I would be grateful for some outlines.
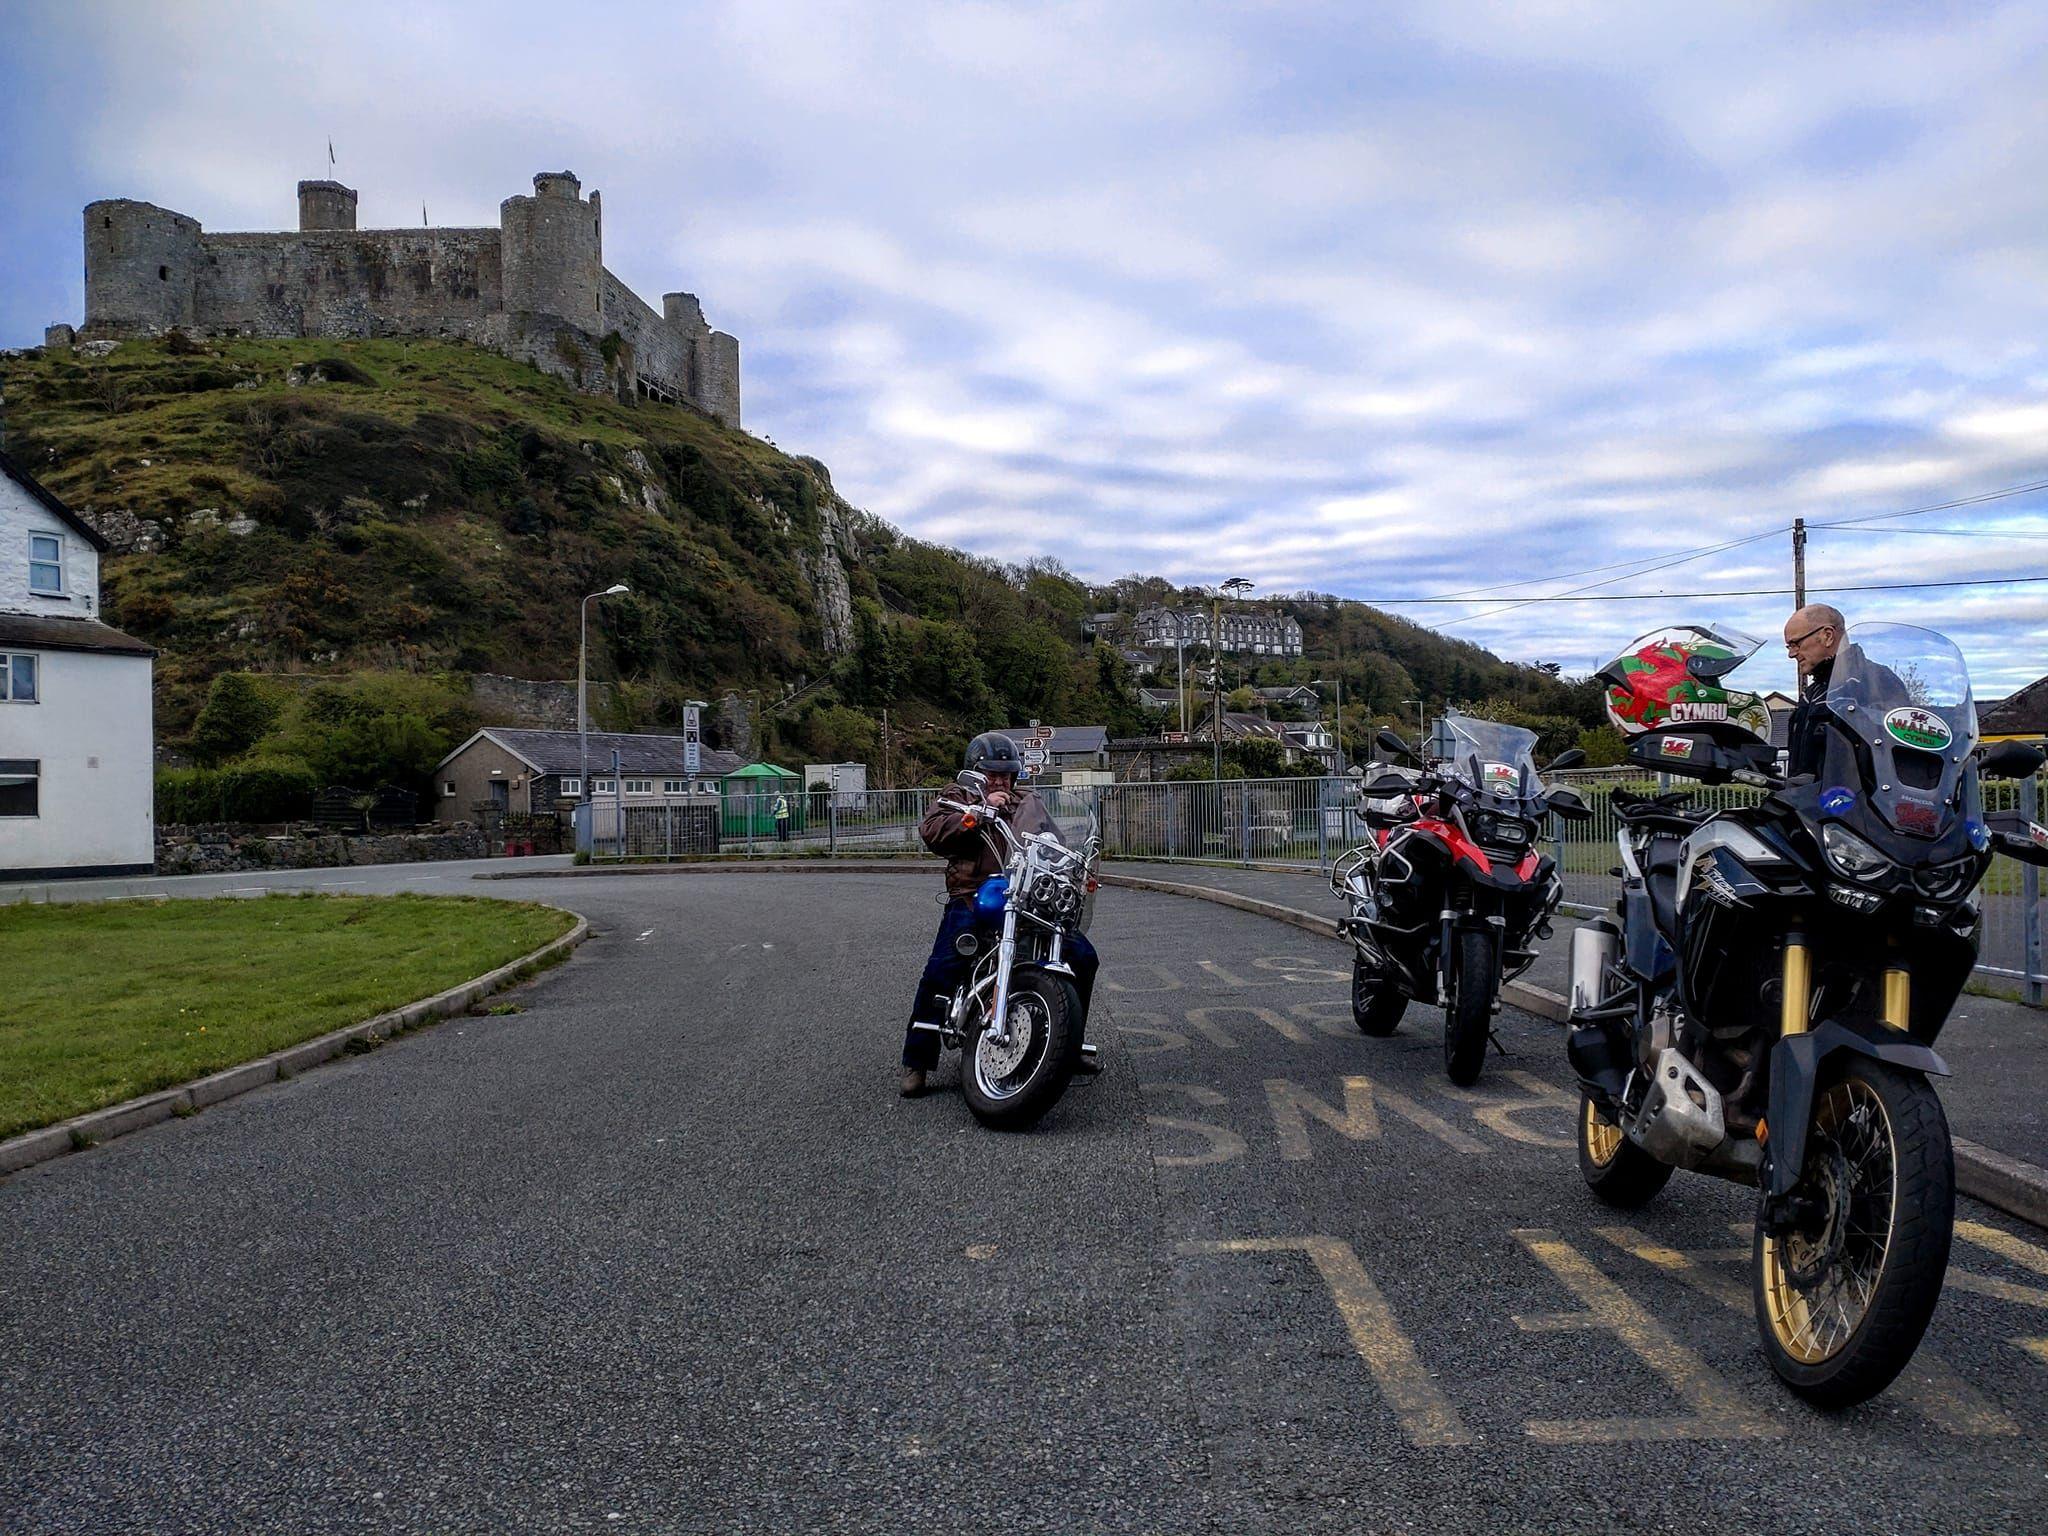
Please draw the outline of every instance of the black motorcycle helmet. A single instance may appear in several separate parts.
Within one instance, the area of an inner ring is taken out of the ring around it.
[[[1012,737],[1000,732],[985,732],[972,739],[966,748],[964,769],[990,774],[1021,776],[1023,765],[1019,749]]]

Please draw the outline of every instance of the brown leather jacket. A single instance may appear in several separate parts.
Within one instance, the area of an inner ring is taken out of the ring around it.
[[[948,899],[971,896],[985,879],[1002,871],[1002,863],[994,842],[995,835],[964,826],[962,813],[934,805],[920,824],[920,836],[929,850],[946,858],[945,883]],[[1004,820],[1020,824],[1027,830],[1050,820],[1035,792],[1020,788],[1012,791],[1009,803],[999,814]],[[944,798],[979,805],[985,804],[982,794],[967,784],[958,780],[942,792]]]

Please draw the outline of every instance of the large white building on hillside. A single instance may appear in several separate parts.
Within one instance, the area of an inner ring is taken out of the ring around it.
[[[99,621],[99,559],[106,541],[18,464],[0,452],[0,880],[69,875],[148,873],[154,866],[152,648]]]

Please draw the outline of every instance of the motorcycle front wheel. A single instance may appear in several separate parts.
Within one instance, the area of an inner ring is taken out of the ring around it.
[[[1475,929],[1456,932],[1453,939],[1451,991],[1446,1003],[1445,1068],[1453,1084],[1469,1087],[1480,1078],[1491,1033],[1492,1006],[1499,982],[1492,943],[1487,933]]]
[[[998,1043],[991,1034],[986,1014],[972,1024],[962,1045],[962,1089],[971,1111],[983,1125],[1000,1130],[1023,1130],[1033,1125],[1058,1101],[1070,1081],[1079,1052],[1080,1017],[1076,993],[1060,978],[1036,969],[1018,969],[1010,981],[1008,1041]]]
[[[1351,991],[1351,998],[1354,1020],[1359,1030],[1367,1036],[1384,1037],[1394,1033],[1409,1000],[1395,981],[1370,967],[1362,955],[1355,953]]]
[[[1817,1093],[1812,1111],[1802,1180],[1796,1190],[1808,1208],[1800,1227],[1778,1236],[1767,1235],[1759,1219],[1753,1245],[1753,1297],[1762,1341],[1773,1370],[1798,1394],[1821,1407],[1842,1408],[1876,1395],[1894,1379],[1917,1348],[1939,1296],[1950,1251],[1955,1195],[1951,1140],[1938,1096],[1925,1078],[1858,1056]]]

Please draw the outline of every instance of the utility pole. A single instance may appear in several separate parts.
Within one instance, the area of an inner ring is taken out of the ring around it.
[[[1213,757],[1212,778],[1221,781],[1220,763],[1222,730],[1220,679],[1220,594],[1212,594],[1212,624],[1210,636],[1212,698],[1212,737]]]
[[[1792,539],[1795,593],[1795,609],[1803,609],[1806,605],[1805,555],[1806,537],[1806,525],[1803,518],[1795,518],[1792,530]]]
[[[884,707],[881,713],[881,746],[883,785],[884,790],[893,789],[893,784],[890,772],[890,736],[888,710]]]

